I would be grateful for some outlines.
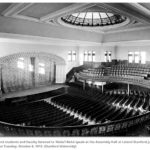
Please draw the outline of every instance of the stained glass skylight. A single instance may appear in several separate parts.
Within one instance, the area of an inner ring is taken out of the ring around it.
[[[94,12],[96,11],[92,12],[88,11],[86,12],[81,12],[75,13],[62,17],[61,20],[62,20],[66,23],[73,25],[82,26],[105,26],[117,24],[124,22],[126,19],[127,18],[118,14],[114,14],[109,12],[98,12],[100,11]]]

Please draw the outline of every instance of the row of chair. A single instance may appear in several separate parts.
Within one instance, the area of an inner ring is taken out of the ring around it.
[[[102,94],[102,93],[100,94],[95,96],[95,100],[97,101],[91,101],[90,99],[81,97],[79,96],[73,96],[69,94],[53,98],[52,101],[53,102],[64,107],[68,107],[67,108],[79,113],[83,113],[81,114],[87,117],[85,118],[90,118],[92,121],[93,119],[97,122],[96,123],[104,122],[107,120],[113,121],[117,119],[121,118],[122,114],[124,114],[124,118],[126,118],[126,116],[130,117],[135,114],[136,115],[137,115],[143,111],[139,112],[141,111],[133,107],[137,105],[136,101],[134,104],[132,101],[132,99],[122,95],[116,95]],[[121,106],[123,107],[118,107],[114,105],[111,104],[114,102],[115,102]],[[127,109],[130,107],[124,107],[129,105],[130,104],[132,109]],[[117,118],[115,114],[119,115],[118,116]],[[142,102],[143,101],[138,102],[141,104]],[[122,101],[122,103],[118,103]],[[131,105],[132,102],[133,104]],[[128,100],[128,104],[127,102]],[[112,119],[113,118],[115,119]]]
[[[90,77],[97,78],[101,76],[120,76],[127,77],[129,76],[133,78],[136,77],[137,79],[137,76],[140,80],[144,80],[144,78],[148,78],[150,73],[150,66],[141,65],[137,64],[124,64],[119,65],[114,65],[108,68],[93,68],[85,69],[79,73],[82,74],[84,76],[88,76]]]
[[[6,122],[14,124],[29,126],[65,126],[67,125],[71,126],[78,125],[82,125],[82,121],[75,119],[71,116],[58,109],[53,106],[42,100],[42,101],[35,102],[23,105],[15,106],[1,106],[0,109],[0,120]]]

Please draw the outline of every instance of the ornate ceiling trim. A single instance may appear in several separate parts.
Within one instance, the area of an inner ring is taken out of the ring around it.
[[[81,9],[90,4],[84,3],[75,3],[77,4],[73,4],[69,6],[59,10],[52,13],[48,14],[47,15],[40,18],[41,21],[45,21],[49,20],[58,16],[63,16],[61,15],[67,14],[78,9]]]
[[[42,37],[38,36],[24,35],[17,34],[5,33],[0,33],[0,42],[4,42],[8,43],[8,42],[12,43],[16,43],[33,44],[40,44],[49,45],[66,46],[101,46],[101,43],[99,42],[94,42],[84,41],[74,40],[64,39],[56,38]]]
[[[21,12],[22,11],[33,5],[33,3],[18,3],[16,4],[11,4],[7,9],[2,12],[2,15],[7,16],[14,16]]]
[[[143,30],[150,29],[150,26],[143,26],[145,27],[141,26],[138,26],[136,27],[124,29],[120,29],[116,30],[112,31],[114,30],[105,32],[105,34],[114,33],[118,33],[125,32],[134,31]]]
[[[114,33],[130,31],[134,31],[138,30],[149,29],[149,25],[150,21],[145,20],[144,19],[134,15],[135,14],[130,13],[131,9],[130,10],[128,13],[127,8],[123,8],[123,6],[129,6],[129,8],[131,7],[137,11],[137,10],[141,11],[140,15],[142,16],[144,14],[150,15],[150,10],[140,4],[136,3],[119,3],[121,4],[115,3],[116,4],[110,3],[76,3],[59,10],[54,12],[50,14],[48,14],[38,19],[38,18],[31,17],[20,15],[19,13],[35,4],[33,3],[15,3],[13,4],[12,4],[5,10],[1,13],[6,17],[9,17],[31,21],[42,23],[46,23],[46,24],[59,26],[64,25],[68,27],[73,27],[68,25],[67,25],[60,21],[60,17],[71,13],[78,12],[79,10],[83,10],[85,9],[93,6],[104,7],[113,11],[120,14],[128,17],[128,23],[126,22],[125,24],[123,23],[119,25],[114,25],[110,27],[109,26],[103,27],[102,28],[98,27],[99,28],[94,27],[94,29],[84,28],[77,27],[77,29],[82,30],[100,33],[102,34],[107,33]],[[133,20],[134,22],[136,20],[140,22],[137,24],[133,24]]]
[[[136,13],[137,11],[136,7],[133,7],[135,5],[131,5],[131,3],[104,3],[103,5],[121,14],[130,18],[134,18],[132,19],[148,25],[149,23],[149,19],[148,19],[145,17],[140,13],[139,12],[138,17]],[[133,8],[131,8],[132,6]]]
[[[77,26],[69,24],[66,23],[61,20],[61,18],[60,16],[57,20],[57,24],[58,22],[59,24],[67,27],[74,28],[87,31],[96,32],[101,33],[105,33],[105,30],[111,30],[109,29],[119,28],[126,25],[130,23],[130,19],[129,18],[125,19],[127,20],[119,24],[115,24],[110,26],[106,26],[100,27],[101,26],[95,27],[90,27],[82,26],[84,27],[80,26]]]
[[[92,42],[86,41],[70,40],[66,39],[52,38],[43,37],[35,36],[24,35],[16,34],[4,33],[0,33],[0,42],[7,43],[13,43],[30,44],[40,44],[49,45],[66,46],[98,46],[148,46],[146,45],[150,46],[150,40],[137,40],[127,41],[109,42],[104,42],[106,43],[100,42]]]

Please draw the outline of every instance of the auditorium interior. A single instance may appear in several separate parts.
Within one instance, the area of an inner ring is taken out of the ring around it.
[[[35,136],[40,137],[46,136],[55,137],[105,137],[119,136],[128,137],[146,137],[150,136],[150,57],[150,3],[89,3],[69,3],[65,2],[61,3],[45,3],[11,3],[0,3],[0,136],[5,137],[9,136],[15,137],[19,136],[31,137]]]

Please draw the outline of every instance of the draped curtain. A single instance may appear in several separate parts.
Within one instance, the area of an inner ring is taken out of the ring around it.
[[[36,60],[36,70],[35,72],[36,76],[35,74],[36,78],[36,86],[40,85],[47,84],[47,83],[52,84],[54,79],[54,62],[48,58],[44,57],[45,58],[41,57],[37,57]],[[44,74],[40,73],[40,68],[42,68],[45,72]],[[43,66],[40,66],[41,63]]]
[[[2,62],[1,61],[0,70],[0,92],[5,93],[21,90],[28,89],[35,87],[37,87],[43,85],[49,85],[55,83],[56,75],[56,62],[55,58],[44,55],[23,55],[19,54],[19,55],[9,57]]]
[[[31,63],[30,65],[31,67],[31,71],[30,69],[31,73],[32,81],[32,86],[35,86],[35,57],[31,57],[30,59]]]
[[[22,69],[23,68],[18,68],[17,63],[18,63],[18,59],[13,59],[8,61],[4,64],[2,66],[1,73],[4,93],[10,92],[18,90],[27,89],[31,87],[32,87],[32,79],[31,72],[29,70],[30,59],[28,58],[24,58],[23,64],[24,62],[24,68]]]

